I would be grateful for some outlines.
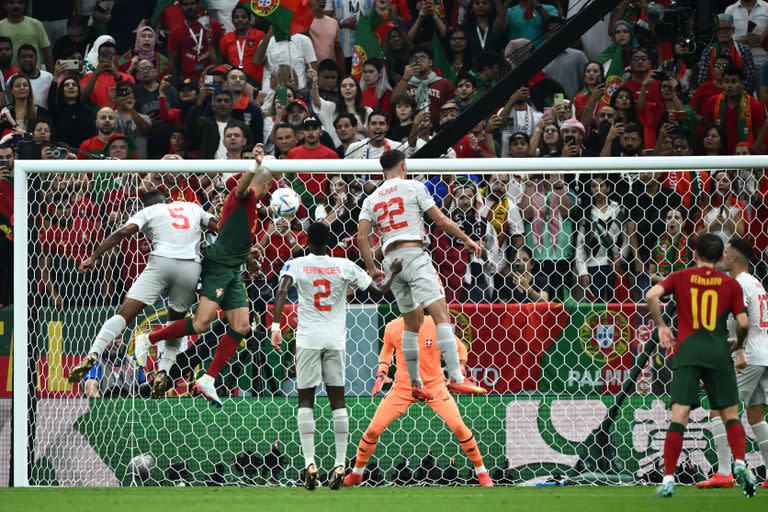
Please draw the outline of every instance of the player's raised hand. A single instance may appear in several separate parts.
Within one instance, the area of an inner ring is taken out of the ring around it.
[[[374,269],[368,270],[368,272],[369,276],[375,281],[380,281],[384,279],[385,277],[385,273],[381,270],[377,268],[372,268]]]
[[[399,274],[402,270],[402,265],[403,259],[402,257],[398,257],[393,260],[391,265],[390,266],[390,271],[391,275],[395,275]]]
[[[660,344],[664,349],[669,350],[674,347],[674,336],[672,330],[667,326],[662,326],[658,328]]]
[[[747,360],[745,351],[742,349],[736,351],[735,366],[737,373],[741,373],[745,369],[747,365]]]
[[[257,166],[261,165],[264,159],[265,152],[264,151],[264,145],[261,143],[257,143],[254,147],[252,151],[253,156]]]
[[[387,376],[387,371],[380,368],[377,372],[374,385],[371,392],[372,396],[376,396],[382,389],[384,384],[391,383],[392,379]]]
[[[271,344],[273,348],[274,348],[276,352],[281,353],[282,351],[282,344],[283,340],[281,331],[272,331],[271,336]]]
[[[465,247],[470,251],[478,258],[482,258],[484,250],[482,246],[474,241],[470,239],[465,242]]]
[[[82,262],[81,263],[79,267],[79,272],[84,273],[89,271],[93,269],[95,266],[98,260],[95,258],[91,256],[86,259]]]

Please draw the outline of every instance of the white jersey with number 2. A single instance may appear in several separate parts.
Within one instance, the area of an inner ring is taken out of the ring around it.
[[[298,294],[298,327],[296,333],[297,347],[312,349],[322,349],[345,350],[347,333],[346,318],[347,290],[351,284],[360,289],[367,289],[373,281],[365,271],[347,259],[328,256],[310,255],[286,261],[279,277],[290,276]]]
[[[741,272],[736,278],[742,288],[745,305],[749,319],[749,329],[745,349],[745,353],[748,365],[768,366],[768,296],[761,282],[749,273]]]
[[[384,181],[373,193],[364,200],[359,219],[369,221],[378,228],[383,248],[385,252],[389,245],[397,241],[418,241],[425,242],[424,213],[436,204],[434,200],[423,183],[415,180],[404,180],[397,178]]]
[[[136,213],[126,221],[125,225],[134,224],[152,241],[152,250],[150,254],[175,259],[201,261],[200,250],[202,229],[206,227],[213,216],[205,211],[196,203],[178,201],[178,202],[156,204],[145,208]]]

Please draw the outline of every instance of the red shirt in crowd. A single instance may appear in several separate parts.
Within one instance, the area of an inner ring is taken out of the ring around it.
[[[727,154],[734,154],[736,145],[741,141],[735,134],[737,134],[740,114],[740,107],[738,102],[733,106],[726,105],[725,124],[722,128],[726,136]],[[766,121],[766,116],[765,109],[761,103],[752,96],[748,96],[750,103],[750,109],[752,121],[751,126],[748,127],[753,137],[756,136]],[[712,125],[718,120],[715,117],[715,110],[716,104],[720,96],[718,95],[709,98],[705,105],[703,115],[705,121]]]
[[[180,56],[181,60],[181,72],[183,77],[197,80],[206,66],[214,63],[213,59],[216,49],[215,41],[219,41],[224,35],[224,28],[216,21],[210,18],[210,31],[205,30],[197,20],[190,24],[186,21],[175,26],[168,35],[168,51],[172,54]]]
[[[321,144],[317,147],[313,148],[307,148],[303,145],[290,149],[286,156],[287,159],[338,159],[339,157],[335,151]],[[297,177],[301,180],[308,192],[320,199],[325,198],[327,175],[323,174],[297,173]]]
[[[293,257],[292,248],[297,244],[302,247],[305,247],[307,242],[307,236],[303,231],[295,230],[290,230],[282,234],[276,231],[269,236],[265,249],[264,271],[267,279],[279,272],[285,262]]]
[[[70,226],[64,227],[52,222],[49,227],[41,229],[40,240],[44,252],[57,254],[73,262],[81,262],[90,256],[96,244],[98,232],[94,223],[91,219],[82,217],[73,217]]]
[[[107,142],[101,140],[98,136],[94,136],[88,139],[87,139],[80,144],[79,150],[77,155],[78,159],[88,159],[87,154],[100,154],[106,146]]]
[[[430,115],[432,120],[433,126],[438,126],[440,109],[445,102],[455,97],[455,86],[448,80],[440,77],[440,79],[428,85],[430,104]],[[416,86],[409,84],[407,93],[415,97],[417,88]],[[419,104],[416,109],[420,109]]]
[[[709,81],[700,85],[696,90],[691,100],[691,107],[698,113],[703,115],[703,110],[707,102],[711,97],[720,95],[723,91],[722,87],[716,85],[714,81]]]
[[[245,36],[238,37],[234,31],[226,33],[219,42],[219,46],[222,54],[225,58],[232,66],[242,68],[248,77],[260,83],[262,82],[264,65],[257,65],[253,63],[253,56],[257,48],[265,37],[264,32],[254,28],[248,30]]]
[[[116,108],[117,105],[112,101],[111,90],[115,88],[118,82],[113,74],[107,73],[103,73],[96,78],[96,82],[90,94],[90,102],[98,108],[109,107]],[[92,72],[85,75],[80,81],[80,88],[85,89],[93,74]],[[117,71],[120,77],[120,81],[126,81],[135,84],[135,79],[130,75]]]
[[[653,81],[646,89],[646,101],[661,103],[660,85],[660,81]],[[625,87],[633,91],[636,105],[639,101],[639,96],[642,83],[634,80],[630,78],[622,83],[622,87]]]

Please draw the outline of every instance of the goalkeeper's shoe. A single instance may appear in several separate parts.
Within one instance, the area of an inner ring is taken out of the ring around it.
[[[756,479],[750,468],[746,466],[745,462],[741,461],[734,461],[733,473],[745,496],[750,498],[755,496],[757,488],[756,483]]]
[[[336,466],[332,471],[331,476],[329,480],[329,486],[330,490],[339,490],[343,487],[345,479],[345,474],[343,466]]]
[[[201,395],[213,405],[218,408],[222,408],[223,404],[217,395],[214,378],[206,374],[205,374],[196,380],[194,386],[195,391]]]
[[[363,475],[359,475],[353,471],[350,471],[344,478],[343,483],[344,487],[349,487],[358,485],[362,483],[363,479]]]
[[[168,383],[169,379],[166,371],[161,370],[157,372],[153,381],[152,390],[151,388],[150,397],[153,399],[160,399],[164,397],[168,388]]]
[[[486,394],[488,391],[484,388],[475,384],[470,377],[466,377],[463,383],[458,383],[450,379],[447,383],[448,390],[452,393],[456,394],[479,395]]]
[[[74,384],[79,383],[83,378],[98,362],[98,356],[94,351],[83,358],[80,363],[70,370],[68,378],[68,382]]]
[[[490,488],[495,487],[489,473],[487,471],[476,474],[480,486],[483,487]]]
[[[732,474],[724,475],[719,472],[717,472],[710,477],[710,478],[703,481],[698,482],[694,485],[698,488],[708,489],[709,488],[729,488],[734,486],[734,478]]]
[[[670,481],[661,484],[657,488],[656,495],[657,497],[668,498],[672,497],[674,494],[674,481]]]
[[[315,464],[311,464],[305,469],[304,482],[304,486],[306,490],[313,491],[317,488],[318,471]]]
[[[423,387],[413,385],[411,394],[413,398],[420,401],[431,401],[434,397],[432,393],[428,391]]]
[[[142,368],[146,367],[149,352],[151,345],[148,333],[141,333],[135,337],[134,344],[134,357],[137,365]]]

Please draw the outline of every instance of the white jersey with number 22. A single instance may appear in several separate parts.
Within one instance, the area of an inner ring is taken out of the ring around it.
[[[742,288],[745,305],[749,319],[749,329],[745,347],[745,353],[748,365],[768,366],[768,296],[762,284],[758,279],[746,272],[742,272],[736,278]]]
[[[297,347],[312,349],[323,349],[344,350],[346,346],[346,318],[347,290],[351,284],[360,289],[367,289],[373,281],[365,271],[347,259],[328,256],[320,256],[311,254],[285,262],[279,277],[287,276],[291,277],[298,294],[298,327],[296,333]]]
[[[364,200],[359,219],[370,221],[379,231],[382,245],[385,252],[390,244],[397,241],[418,241],[425,242],[424,213],[436,204],[434,200],[423,183],[415,180],[404,180],[397,178],[384,181],[373,193]]]

